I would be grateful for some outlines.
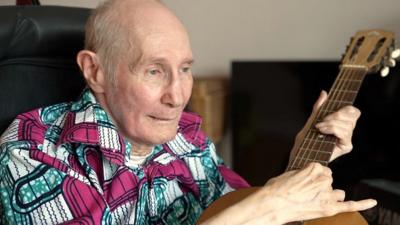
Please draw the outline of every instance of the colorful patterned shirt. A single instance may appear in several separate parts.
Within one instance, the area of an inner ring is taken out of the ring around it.
[[[199,129],[201,119],[196,115],[184,112],[179,123],[179,128],[174,139],[164,144],[155,146],[151,153],[140,166],[129,164],[132,148],[131,144],[119,134],[110,118],[97,102],[90,90],[86,88],[77,102],[63,103],[35,110],[19,115],[1,137],[0,144],[0,215],[2,224],[184,224],[194,224],[204,209],[211,203],[222,195],[235,189],[249,186],[242,178],[226,167],[216,154],[214,145]]]

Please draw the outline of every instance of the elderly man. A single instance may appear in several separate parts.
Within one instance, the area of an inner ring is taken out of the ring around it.
[[[193,57],[187,33],[179,20],[160,2],[153,0],[117,0],[105,2],[92,13],[86,28],[86,48],[78,53],[77,60],[88,86],[76,102],[59,104],[20,114],[1,137],[0,166],[0,195],[2,211],[1,219],[4,224],[194,224],[205,208],[225,193],[248,186],[242,178],[224,166],[216,154],[213,143],[199,130],[200,117],[183,111],[191,95]],[[377,203],[373,200],[350,202],[344,201],[344,192],[331,187],[332,177],[329,169],[318,164],[311,164],[302,170],[288,172],[268,182],[261,190],[205,222],[209,224],[277,224],[335,214],[341,212],[368,209]],[[351,150],[351,135],[360,113],[353,107],[346,107],[326,117],[317,127],[322,133],[335,135],[339,139],[332,159]],[[326,100],[326,93],[322,92],[313,112]]]

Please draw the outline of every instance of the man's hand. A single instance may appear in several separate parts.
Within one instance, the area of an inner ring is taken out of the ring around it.
[[[312,163],[303,169],[295,171],[290,171],[270,180],[260,192],[258,198],[261,199],[263,195],[269,197],[275,208],[284,211],[283,215],[285,219],[279,221],[284,223],[294,221],[307,220],[315,218],[331,216],[339,213],[364,210],[372,207],[376,205],[376,201],[371,199],[356,201],[344,201],[345,197],[345,192],[341,190],[332,188],[332,173],[330,169],[317,163]]]
[[[268,181],[265,186],[261,187],[258,191],[252,194],[238,203],[228,208],[204,224],[246,224],[257,225],[268,224],[272,225],[279,224],[285,224],[289,222],[298,221],[330,216],[344,212],[361,211],[372,207],[376,205],[376,201],[372,199],[368,199],[359,201],[344,201],[345,197],[344,191],[332,188],[332,173],[330,169],[317,163],[312,163],[300,170],[289,171]]]
[[[361,114],[359,110],[353,106],[346,106],[333,113],[328,115],[320,122],[315,125],[320,132],[324,134],[328,134],[336,136],[338,140],[331,156],[330,161],[331,161],[342,155],[350,152],[353,148],[352,141],[353,130],[354,130],[356,123]],[[318,99],[314,105],[312,113],[303,129],[297,134],[295,143],[291,153],[291,158],[294,156],[301,143],[300,142],[306,134],[310,127],[313,120],[317,114],[318,110],[327,99],[327,93],[324,91],[322,91]]]

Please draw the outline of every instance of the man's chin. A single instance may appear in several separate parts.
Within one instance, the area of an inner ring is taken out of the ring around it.
[[[152,145],[158,145],[166,143],[174,139],[177,133],[177,132],[175,129],[174,132],[164,132],[160,131],[159,133],[155,134],[148,138],[148,143],[150,143]]]

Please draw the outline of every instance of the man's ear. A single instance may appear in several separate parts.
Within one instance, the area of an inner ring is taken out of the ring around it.
[[[98,58],[96,54],[97,53],[92,52],[88,50],[81,50],[77,55],[77,62],[80,68],[87,83],[92,90],[93,91],[97,93],[104,93],[106,83],[105,74],[101,67],[100,66]]]

